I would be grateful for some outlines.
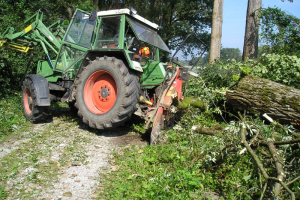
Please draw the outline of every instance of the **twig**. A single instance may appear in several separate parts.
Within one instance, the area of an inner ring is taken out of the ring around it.
[[[193,130],[198,132],[199,133],[209,135],[216,135],[222,133],[220,130],[210,130],[212,129],[197,126],[193,126],[192,129]]]
[[[291,166],[292,164],[295,159],[295,156],[290,163]]]
[[[239,81],[236,82],[227,88],[227,90],[231,89],[233,87],[238,84]]]
[[[272,180],[280,183],[283,187],[284,188],[289,192],[287,193],[290,193],[292,200],[295,200],[295,196],[293,192],[289,189],[285,183],[278,179],[273,177],[269,177],[269,180]]]
[[[266,190],[267,186],[267,181],[264,186],[263,190],[260,197],[260,200],[262,200]]]
[[[287,186],[291,184],[300,179],[300,176],[294,179],[290,182],[286,184]]]
[[[277,153],[275,145],[270,141],[268,141],[267,144],[270,152],[272,156],[274,161],[275,161],[275,164],[277,172],[277,179],[283,182],[285,175],[282,164],[280,161],[280,159],[278,157],[278,153]],[[280,192],[281,188],[279,183],[276,183],[274,188],[274,192],[275,196],[278,196]]]
[[[280,141],[274,141],[273,144],[276,145],[283,145],[290,144],[299,143],[300,141],[300,139],[296,139],[292,140]],[[259,143],[264,145],[268,145],[268,142],[264,140],[260,140],[262,141],[259,141]],[[261,137],[258,138],[261,139]]]
[[[243,122],[243,126],[241,132],[242,143],[243,143],[247,150],[253,158],[255,161],[257,165],[261,171],[265,179],[268,179],[269,177],[263,166],[263,165],[256,154],[254,152],[247,142],[246,141],[246,136],[245,138],[246,132],[246,128],[244,119],[241,115],[239,111],[238,113],[240,117]]]

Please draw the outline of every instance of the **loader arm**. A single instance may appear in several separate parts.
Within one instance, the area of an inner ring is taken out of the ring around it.
[[[48,29],[56,26],[60,29],[61,20],[57,21],[50,26],[46,27],[43,22],[43,14],[41,10],[40,10],[32,16],[23,23],[26,24],[31,23],[26,28],[19,32],[15,32],[15,30],[13,27],[9,27],[2,35],[0,32],[0,47],[3,46],[25,53],[30,52],[33,48],[35,46],[39,44],[41,45],[51,64],[53,69],[53,66],[49,56],[48,47],[57,55],[60,47],[61,47],[61,43],[52,32]]]

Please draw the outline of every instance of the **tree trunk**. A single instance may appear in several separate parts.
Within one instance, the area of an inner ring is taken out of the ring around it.
[[[295,125],[299,125],[300,115],[300,90],[287,86],[265,79],[260,78],[251,76],[246,76],[240,81],[236,90],[232,91],[228,90],[226,93],[226,98],[234,107],[246,109],[251,111],[255,110],[261,113],[265,113],[275,120],[278,119],[282,123],[290,123]]]
[[[259,30],[260,20],[258,16],[258,9],[260,9],[261,8],[262,0],[248,0],[248,5],[246,19],[246,24],[244,42],[243,56],[243,60],[244,62],[247,58],[253,59],[257,58],[258,48],[258,36]]]
[[[209,55],[210,63],[213,63],[216,59],[220,58],[221,43],[222,33],[223,12],[223,0],[214,0],[213,12],[212,17],[212,22],[211,37],[210,50]]]

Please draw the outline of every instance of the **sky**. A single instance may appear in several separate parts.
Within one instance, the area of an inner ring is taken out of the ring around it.
[[[223,9],[223,14],[222,37],[222,48],[239,48],[242,52],[243,47],[245,31],[246,17],[247,10],[248,0],[224,0]],[[262,0],[262,7],[265,8],[270,7],[274,8],[275,6],[288,13],[300,18],[300,0],[294,0],[292,3],[287,0],[283,2],[280,0]]]

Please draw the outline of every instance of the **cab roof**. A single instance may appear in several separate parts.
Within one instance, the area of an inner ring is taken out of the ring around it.
[[[117,9],[113,10],[101,11],[97,12],[97,16],[104,16],[117,15],[121,15],[123,14],[128,15],[149,26],[157,30],[159,30],[159,26],[157,24],[153,23],[137,14],[129,9],[127,8],[123,8],[125,9]]]

